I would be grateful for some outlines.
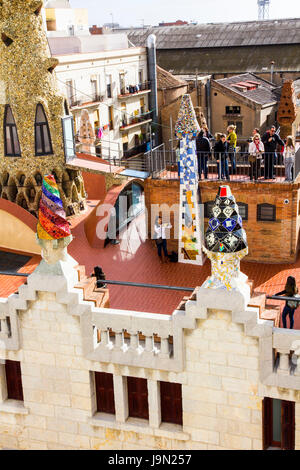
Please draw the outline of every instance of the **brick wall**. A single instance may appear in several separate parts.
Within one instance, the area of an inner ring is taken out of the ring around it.
[[[300,217],[299,216],[299,184],[261,183],[257,184],[242,182],[244,183],[230,183],[231,190],[237,202],[248,203],[248,220],[243,222],[248,237],[249,251],[246,261],[254,261],[272,263],[295,262],[298,250]],[[148,226],[150,235],[151,223],[151,204],[165,204],[171,205],[179,203],[179,181],[169,180],[154,180],[148,179],[145,183],[145,201],[148,212]],[[276,222],[257,221],[257,204],[268,203],[276,206]],[[219,182],[200,183],[201,203],[214,200],[220,186]],[[174,227],[168,245],[169,249],[178,250],[177,241],[174,237]],[[171,212],[171,222],[174,226],[174,216]],[[209,220],[205,218],[205,229]],[[288,200],[288,205],[284,202]]]

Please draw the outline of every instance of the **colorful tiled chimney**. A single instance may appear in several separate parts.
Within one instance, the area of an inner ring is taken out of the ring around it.
[[[202,237],[200,221],[200,208],[198,192],[198,169],[195,138],[200,129],[190,95],[187,94],[183,96],[175,129],[176,135],[180,140],[180,196],[179,219],[179,235],[178,262],[187,263],[203,265],[202,241]]]
[[[209,288],[218,288],[230,290],[239,290],[240,284],[244,284],[247,279],[245,275],[240,272],[240,260],[248,254],[248,249],[246,233],[242,226],[242,219],[239,214],[239,210],[234,197],[232,194],[229,186],[221,186],[215,200],[205,237],[205,247],[202,248],[212,262],[212,276],[205,282],[204,287]]]

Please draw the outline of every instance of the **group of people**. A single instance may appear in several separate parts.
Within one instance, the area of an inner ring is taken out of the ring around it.
[[[260,176],[264,176],[264,179],[275,179],[275,165],[279,154],[282,154],[285,167],[285,181],[292,181],[293,177],[295,158],[295,144],[292,136],[287,136],[285,143],[276,132],[275,126],[272,126],[269,130],[264,133],[262,137],[260,135],[258,129],[254,129],[252,138],[249,143],[249,161],[251,166],[250,171],[250,180],[257,180]],[[264,174],[262,174],[262,160],[264,163]],[[277,150],[279,147],[279,153]]]
[[[285,167],[285,181],[293,181],[295,157],[295,144],[292,136],[288,136],[285,142],[281,139],[274,125],[261,136],[258,128],[253,129],[252,137],[248,141],[249,145],[248,152],[248,160],[250,164],[250,180],[258,180],[261,176],[265,179],[275,179],[275,164],[278,158],[278,154],[282,154]],[[230,174],[235,175],[237,171],[236,158],[237,140],[236,125],[229,125],[227,129],[227,135],[223,133],[217,133],[215,137],[214,152],[214,157],[217,162],[218,179],[230,180]],[[212,148],[211,141],[214,140],[207,127],[202,127],[196,138],[196,144],[199,179],[201,179],[203,173],[204,180],[208,178],[208,161],[212,155]],[[179,142],[176,149],[178,168],[178,176],[180,173],[180,153]],[[231,170],[229,174],[229,160]]]

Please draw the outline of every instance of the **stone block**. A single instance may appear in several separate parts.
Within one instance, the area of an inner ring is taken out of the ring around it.
[[[259,363],[258,362],[258,358],[248,357],[244,355],[234,354],[228,354],[227,359],[228,357],[228,365],[236,367],[253,369],[254,370],[258,370]]]
[[[222,384],[223,390],[224,390],[228,392],[233,392],[249,394],[251,393],[251,384],[247,381],[229,377],[222,377]]]
[[[221,435],[220,443],[222,447],[223,446],[228,449],[235,450],[251,450],[252,448],[252,441],[250,438],[241,436],[234,435],[229,433],[226,433]]]
[[[33,428],[29,428],[29,436],[30,440],[41,441],[47,443],[57,443],[58,441],[58,434],[56,431],[41,429]]]
[[[89,450],[90,448],[90,441],[89,437],[85,436],[74,435],[74,434],[63,432],[59,432],[59,443],[65,445],[73,447],[79,449],[85,449]]]
[[[224,404],[222,405],[217,405],[217,410],[216,415],[221,418],[231,420],[235,420],[244,422],[249,423],[251,423],[251,410],[244,408],[231,406]]]
[[[191,439],[195,441],[198,441],[202,443],[208,444],[208,450],[210,444],[217,445],[219,445],[220,441],[220,433],[215,431],[210,431],[203,429],[204,430],[198,429],[190,428]]]

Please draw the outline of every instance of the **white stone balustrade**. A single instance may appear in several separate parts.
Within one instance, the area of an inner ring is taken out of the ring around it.
[[[84,352],[87,358],[99,362],[106,362],[144,367],[155,368],[163,370],[178,370],[182,369],[182,359],[183,355],[182,344],[182,336],[183,332],[182,327],[174,328],[176,315],[169,316],[165,315],[136,312],[132,312],[110,309],[93,308],[91,317],[81,320],[84,322],[83,329],[85,333]],[[173,356],[173,346],[169,341],[169,337],[173,337],[173,342],[178,355]],[[101,341],[95,341],[95,331],[101,331]],[[158,337],[162,339],[159,342]]]

